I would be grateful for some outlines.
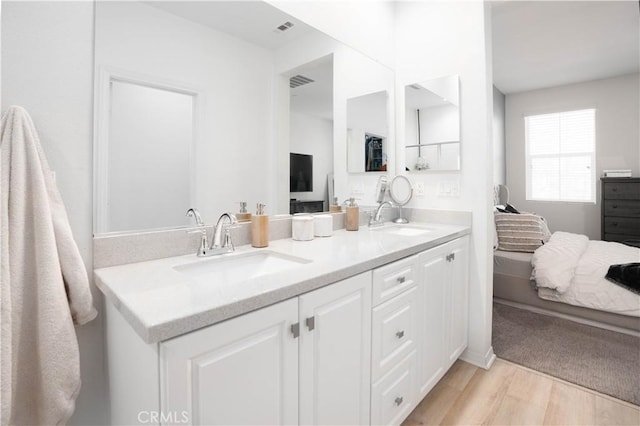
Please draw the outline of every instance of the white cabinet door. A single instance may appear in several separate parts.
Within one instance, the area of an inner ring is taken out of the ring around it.
[[[447,334],[446,303],[447,271],[446,250],[442,247],[437,247],[421,253],[418,260],[420,265],[419,304],[420,331],[419,344],[419,371],[418,392],[420,397],[424,397],[444,374],[445,370],[445,350],[448,344]]]
[[[370,396],[371,320],[371,272],[367,272],[312,292],[299,297],[300,321],[300,424],[369,424]]]
[[[298,300],[295,298],[167,341],[160,344],[161,415],[166,417],[162,423],[176,423],[175,418],[183,419],[186,414],[190,424],[216,425],[221,424],[296,424],[298,420],[298,339],[291,334],[291,325],[298,321]]]
[[[468,251],[468,238],[464,237],[453,242],[447,245],[448,273],[448,296],[447,301],[449,325],[448,330],[448,347],[447,352],[449,365],[453,364],[467,347],[468,339]]]

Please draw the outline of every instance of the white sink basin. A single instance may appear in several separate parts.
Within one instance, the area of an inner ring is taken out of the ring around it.
[[[371,228],[372,231],[385,233],[400,236],[411,237],[424,235],[434,231],[429,228],[407,224],[389,224],[381,227],[375,228]]]
[[[205,260],[174,266],[174,270],[199,280],[208,280],[228,284],[238,283],[268,275],[311,262],[310,260],[266,250],[243,253],[234,253],[212,257]]]

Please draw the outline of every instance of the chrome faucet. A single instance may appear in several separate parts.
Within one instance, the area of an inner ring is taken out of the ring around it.
[[[378,227],[383,225],[383,223],[380,219],[382,209],[386,204],[390,207],[395,207],[392,205],[394,204],[389,201],[382,201],[384,202],[380,202],[376,209],[373,211],[371,213],[368,225],[370,227]]]
[[[230,226],[238,223],[236,218],[233,214],[227,213],[223,213],[219,218],[216,224],[211,245],[208,244],[207,233],[205,225],[197,209],[191,208],[187,211],[186,215],[190,217],[194,217],[196,224],[200,229],[193,231],[189,231],[189,233],[200,233],[201,237],[200,244],[196,254],[200,257],[210,256],[233,252],[234,248],[229,230]],[[224,241],[222,235],[224,229]]]
[[[224,212],[219,218],[215,226],[213,239],[207,255],[215,255],[232,252],[234,251],[234,247],[232,241],[230,233],[230,226],[238,223],[236,216],[230,213]],[[222,234],[223,228],[225,233],[224,237],[224,241],[222,241]],[[225,222],[229,223],[225,226]]]
[[[205,225],[197,209],[191,208],[186,211],[186,216],[190,217],[194,217],[196,224],[199,228],[199,230],[193,231],[189,231],[189,233],[201,233],[200,245],[196,253],[198,257],[207,256],[208,248],[207,233]]]

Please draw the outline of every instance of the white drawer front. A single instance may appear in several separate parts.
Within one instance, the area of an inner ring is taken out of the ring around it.
[[[373,271],[373,307],[385,301],[390,299],[416,284],[416,270],[415,263],[418,256],[412,256],[405,259],[400,260],[388,265],[378,268]]]
[[[417,320],[417,287],[413,287],[400,295],[374,308],[372,322],[372,380],[374,381],[381,377],[393,368],[404,357],[413,350],[416,344]]]
[[[415,392],[414,379],[416,375],[416,359],[414,350],[395,368],[391,372],[374,384],[372,389],[371,424],[376,425],[398,425],[409,415],[415,405]]]

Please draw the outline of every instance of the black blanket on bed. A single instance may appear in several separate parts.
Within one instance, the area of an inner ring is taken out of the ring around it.
[[[611,265],[606,276],[608,280],[624,288],[637,294],[640,294],[640,263],[629,263],[627,264],[623,264]]]

